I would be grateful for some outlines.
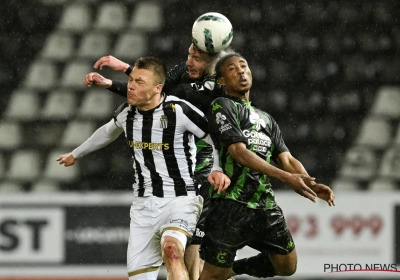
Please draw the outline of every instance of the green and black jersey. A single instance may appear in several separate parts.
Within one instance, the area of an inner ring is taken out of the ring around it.
[[[215,82],[215,76],[210,76],[200,80],[191,80],[188,73],[188,69],[184,61],[176,66],[167,73],[166,81],[163,90],[167,95],[174,95],[189,102],[201,110],[206,115],[211,107],[211,102],[216,98],[225,94],[221,86]],[[212,147],[201,139],[195,138],[197,150],[196,157],[196,165],[195,176],[203,180],[208,176],[212,168],[213,162]],[[122,96],[126,97],[127,91],[127,82],[113,81],[113,85],[107,89]],[[131,73],[125,73],[129,75]]]
[[[212,108],[209,112],[208,119],[212,138],[220,157],[220,166],[231,180],[231,184],[227,190],[220,195],[215,192],[212,193],[212,198],[230,199],[242,203],[247,204],[247,207],[255,209],[270,209],[276,206],[275,198],[268,176],[259,173],[241,165],[234,160],[228,151],[229,145],[237,142],[241,142],[245,143],[248,149],[269,163],[271,159],[275,160],[278,155],[283,152],[289,151],[284,142],[279,128],[275,120],[268,114],[259,109],[252,106],[251,103],[235,97],[227,96],[215,99],[212,103]]]

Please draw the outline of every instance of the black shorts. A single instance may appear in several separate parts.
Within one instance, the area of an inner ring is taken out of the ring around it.
[[[202,241],[202,239],[204,235],[205,219],[209,208],[210,200],[210,196],[209,192],[211,184],[209,183],[207,179],[204,179],[201,184],[201,186],[199,189],[199,193],[203,198],[203,209],[199,219],[196,226],[196,229],[193,235],[191,242],[191,244],[196,245],[200,245]]]
[[[205,235],[202,241],[200,253],[202,259],[211,264],[219,267],[226,268],[232,267],[236,255],[236,251],[247,245],[267,255],[275,254],[286,255],[293,251],[295,247],[291,234],[286,224],[281,208],[277,206],[270,210],[258,209],[250,209],[244,204],[232,200],[224,199],[213,199],[210,203],[210,207],[205,225]]]

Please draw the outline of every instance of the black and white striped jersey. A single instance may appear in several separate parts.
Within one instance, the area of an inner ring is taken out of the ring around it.
[[[173,96],[166,96],[163,102],[153,109],[148,111],[141,111],[136,107],[130,105],[126,102],[117,109],[114,115],[115,124],[124,130],[127,142],[131,150],[134,163],[135,180],[133,187],[135,196],[173,197],[187,195],[195,195],[195,188],[193,178],[196,162],[196,147],[194,139],[194,135],[202,139],[208,132],[207,120],[202,112],[188,102]]]

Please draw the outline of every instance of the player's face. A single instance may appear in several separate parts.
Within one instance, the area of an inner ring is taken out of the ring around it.
[[[189,73],[189,78],[195,80],[200,79],[204,77],[206,70],[208,66],[208,57],[206,53],[202,52],[200,52],[195,49],[193,44],[192,43],[188,51],[188,57],[186,63]]]
[[[129,104],[137,107],[142,110],[148,110],[154,108],[158,104],[162,88],[161,84],[157,83],[157,78],[155,74],[151,71],[146,69],[137,69],[135,66],[129,76],[127,98]]]
[[[252,85],[252,75],[246,60],[241,57],[233,56],[226,61],[223,65],[221,69],[222,76],[219,80],[221,84],[225,86],[225,89],[228,94],[242,95],[248,92]]]

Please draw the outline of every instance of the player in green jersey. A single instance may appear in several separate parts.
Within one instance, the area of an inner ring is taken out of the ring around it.
[[[252,84],[252,76],[246,60],[240,54],[232,53],[220,58],[215,68],[218,82],[225,87],[226,96],[215,99],[208,115],[211,136],[219,153],[220,166],[232,181],[227,190],[219,194],[214,191],[211,195],[211,206],[206,220],[205,233],[201,246],[201,256],[206,262],[200,278],[202,280],[225,279],[236,274],[247,274],[257,277],[271,277],[275,275],[287,276],[295,273],[297,264],[297,256],[294,243],[285,221],[282,211],[275,201],[275,196],[269,180],[275,178],[285,183],[299,194],[315,202],[317,196],[334,206],[334,194],[328,186],[316,182],[314,178],[310,177],[301,163],[291,155],[285,144],[276,121],[268,114],[252,105],[248,98]],[[234,261],[236,251],[246,245],[260,251],[259,255],[247,259]],[[272,158],[282,169],[269,164]]]

